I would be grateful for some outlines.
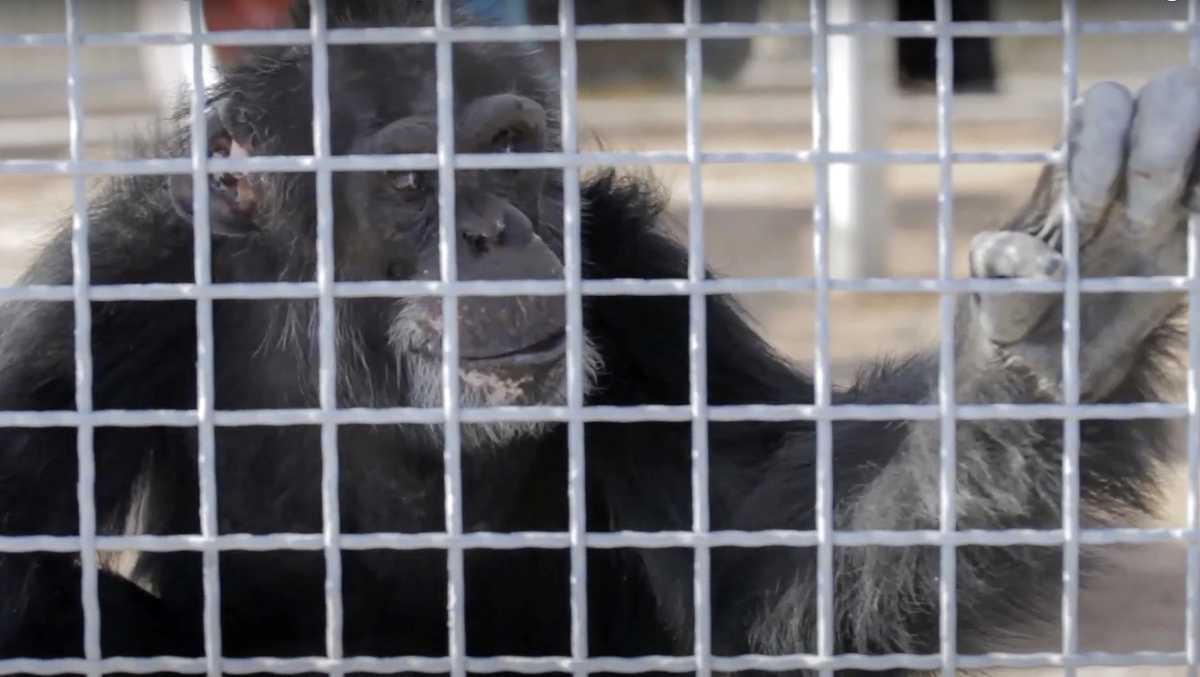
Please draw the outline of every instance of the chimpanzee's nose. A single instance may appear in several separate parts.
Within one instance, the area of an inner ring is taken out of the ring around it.
[[[481,196],[460,195],[456,208],[460,240],[468,246],[465,253],[482,254],[500,248],[520,248],[528,244],[532,237],[533,231],[532,223],[522,212],[507,201],[490,195]]]

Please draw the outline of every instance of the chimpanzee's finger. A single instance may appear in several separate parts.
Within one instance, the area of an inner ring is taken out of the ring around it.
[[[1131,136],[1131,145],[1126,174],[1126,213],[1128,217],[1128,234],[1138,236],[1175,229],[1187,182],[1191,177],[1191,166],[1200,137],[1200,68],[1182,67],[1170,70],[1151,81],[1139,91]]]
[[[1076,104],[1071,133],[1071,155],[1068,165],[1072,204],[1080,224],[1088,225],[1098,223],[1109,206],[1119,188],[1119,180],[1128,148],[1130,129],[1134,116],[1134,101],[1130,92],[1121,84],[1105,82],[1091,87]]]

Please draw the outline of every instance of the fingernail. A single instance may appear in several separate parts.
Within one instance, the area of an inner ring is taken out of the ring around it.
[[[1047,277],[1057,279],[1061,277],[1064,269],[1064,262],[1062,258],[1058,256],[1047,256],[1044,263],[1043,270],[1043,274]]]

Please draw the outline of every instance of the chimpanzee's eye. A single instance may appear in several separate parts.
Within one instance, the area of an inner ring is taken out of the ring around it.
[[[520,139],[517,133],[513,130],[509,128],[504,128],[493,136],[491,143],[493,149],[497,152],[512,152]]]
[[[407,197],[416,197],[423,193],[424,185],[424,181],[419,172],[409,170],[387,171],[386,174],[389,186]]]

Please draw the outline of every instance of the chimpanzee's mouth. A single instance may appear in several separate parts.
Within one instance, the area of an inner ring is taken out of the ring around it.
[[[517,349],[493,354],[481,355],[460,354],[461,361],[476,366],[495,366],[510,365],[533,366],[551,362],[562,358],[565,353],[565,329],[560,329],[545,338]]]

